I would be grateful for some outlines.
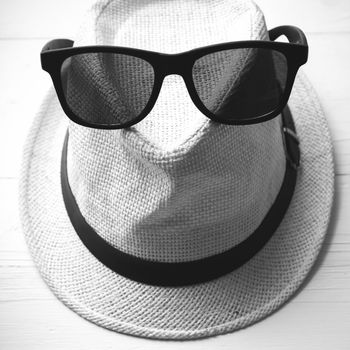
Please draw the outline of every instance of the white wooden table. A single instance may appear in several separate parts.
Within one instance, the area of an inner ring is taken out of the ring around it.
[[[58,301],[41,279],[29,255],[21,229],[17,209],[17,198],[18,172],[21,159],[22,145],[33,117],[45,92],[51,84],[49,76],[40,69],[39,53],[45,41],[58,37],[70,37],[76,32],[78,22],[92,0],[62,0],[58,1],[30,0],[0,0],[0,233],[0,350],[17,349],[184,349],[280,349],[350,349],[350,84],[350,0],[278,0],[256,0],[265,14],[268,28],[282,24],[293,24],[301,27],[309,39],[310,55],[305,70],[318,93],[328,118],[335,148],[336,168],[336,198],[330,230],[316,267],[302,290],[286,305],[272,316],[246,329],[230,334],[202,340],[180,342],[149,340],[115,333],[99,327],[81,318]]]

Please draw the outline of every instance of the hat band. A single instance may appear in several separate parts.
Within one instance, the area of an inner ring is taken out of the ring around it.
[[[87,223],[80,210],[70,187],[67,172],[67,159],[68,129],[65,138],[62,152],[61,165],[61,184],[64,201],[68,215],[73,226],[80,239],[89,251],[103,264],[115,272],[127,278],[147,284],[163,286],[182,286],[205,282],[219,277],[235,270],[251,259],[255,254],[259,252],[275,232],[283,218],[288,208],[293,195],[297,177],[297,167],[299,163],[300,154],[293,119],[287,106],[282,113],[284,144],[287,158],[284,178],[278,195],[264,219],[256,230],[245,240],[228,250],[218,254],[197,260],[182,262],[160,262],[148,260],[126,253],[112,246],[107,242]]]

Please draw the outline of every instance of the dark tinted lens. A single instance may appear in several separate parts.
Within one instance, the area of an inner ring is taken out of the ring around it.
[[[152,66],[147,62],[139,58],[122,54],[106,53],[85,53],[72,56],[64,61],[61,70],[61,75],[64,93],[67,103],[72,111],[80,118],[87,122],[98,125],[100,124],[113,125],[122,125],[131,121],[137,118],[146,106],[150,98],[152,92],[154,81],[154,72]]]
[[[202,102],[208,110],[219,117],[232,120],[243,120],[264,115],[276,109],[279,104],[286,85],[287,75],[287,61],[284,55],[276,50],[257,48],[245,48],[239,49],[226,50],[206,55],[196,61],[193,68],[193,78],[195,87],[198,95]]]

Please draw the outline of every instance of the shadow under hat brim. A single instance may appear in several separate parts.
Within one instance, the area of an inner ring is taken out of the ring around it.
[[[61,191],[60,176],[61,152],[68,124],[53,89],[49,91],[34,121],[26,142],[20,180],[20,211],[25,237],[32,256],[43,278],[57,297],[70,308],[83,317],[101,326],[115,331],[144,337],[170,339],[188,339],[205,337],[230,332],[252,324],[272,313],[289,299],[302,283],[314,264],[326,234],[330,218],[334,192],[334,169],[331,139],[325,117],[314,90],[303,73],[299,72],[296,79],[289,103],[300,141],[301,161],[294,196],[287,212],[278,229],[263,249],[242,267],[224,276],[208,282],[186,287],[161,287],[147,285],[130,280],[117,274],[105,266],[92,255],[83,244],[74,230],[65,209]]]

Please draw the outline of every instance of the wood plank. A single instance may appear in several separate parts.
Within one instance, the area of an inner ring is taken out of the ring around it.
[[[298,26],[304,31],[310,33],[323,33],[327,34],[331,32],[336,33],[350,31],[350,2],[347,0],[322,0],[324,1],[314,0],[309,1],[301,0],[285,1],[267,0],[255,0],[255,1],[264,13],[268,29],[280,25],[284,25],[288,24]]]
[[[73,1],[67,0],[54,1],[36,0],[28,1],[18,0],[0,1],[0,38],[37,38],[70,37],[75,34],[84,15],[87,9],[89,9],[94,0],[77,0]],[[269,28],[283,24],[291,24],[299,26],[305,31],[321,33],[350,31],[350,3],[348,0],[324,1],[312,0],[306,1],[302,0],[288,1],[262,0],[255,1],[261,8],[265,15],[267,24]]]
[[[0,41],[0,50],[3,54],[0,55],[0,92],[1,96],[0,103],[1,114],[0,118],[2,125],[0,132],[0,158],[3,164],[0,168],[0,177],[17,177],[22,157],[22,148],[32,121],[45,93],[52,84],[50,77],[46,72],[41,69],[40,60],[40,51],[46,40],[9,40],[5,41]]]
[[[42,38],[65,37],[70,37],[75,34],[86,11],[95,0],[77,0],[73,1],[67,0],[54,1],[36,0],[29,1],[17,0],[0,1],[0,38]]]
[[[321,349],[327,349],[348,350],[348,338],[344,337],[350,326],[350,315],[348,305],[336,302],[307,304],[297,303],[287,305],[276,313],[263,321],[241,331],[212,338],[186,342],[160,341],[138,338],[109,331],[84,320],[60,303],[49,300],[25,300],[17,303],[0,304],[0,334],[2,349],[7,350],[23,348],[27,350],[42,349],[68,349],[72,350],[101,349],[149,350],[174,349],[199,350],[205,348],[212,349],[229,350],[237,348],[243,350],[253,349],[270,350],[296,349],[300,350]]]
[[[308,77],[316,90],[327,117],[334,145],[337,174],[350,174],[350,119],[348,116],[348,112],[350,97],[350,80],[343,77],[350,77],[350,68],[348,62],[348,58],[350,54],[350,47],[343,42],[350,42],[350,33],[342,33],[340,34],[308,34],[309,52],[309,61],[301,68],[307,73]]]

